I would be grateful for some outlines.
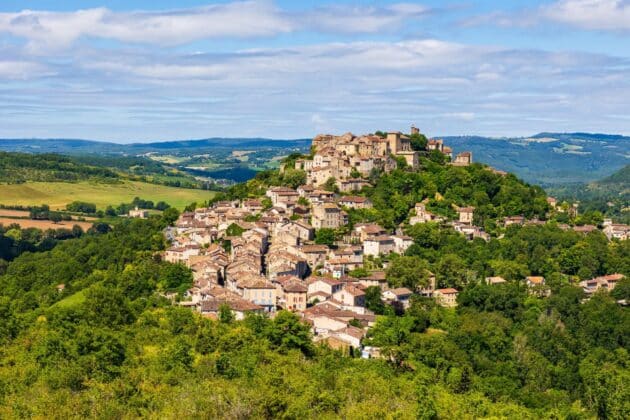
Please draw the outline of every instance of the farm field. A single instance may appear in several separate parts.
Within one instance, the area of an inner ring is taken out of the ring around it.
[[[187,205],[196,201],[205,201],[211,198],[214,193],[210,191],[187,189],[137,182],[126,182],[119,184],[91,183],[85,182],[79,183],[47,182],[28,182],[23,184],[11,185],[0,185],[0,204],[7,205],[20,205],[24,206],[48,204],[51,209],[63,209],[69,203],[75,201],[83,201],[96,204],[98,209],[104,209],[109,205],[114,205],[131,202],[135,196],[156,202],[163,201],[181,210]]]
[[[20,210],[0,209],[0,217],[5,218],[11,218],[30,219],[30,212],[28,211]],[[99,219],[96,217],[84,216],[80,216],[72,215],[72,220],[78,220],[80,219],[93,222]]]
[[[27,229],[28,228],[35,228],[43,230],[52,229],[56,230],[59,229],[71,229],[75,225],[79,225],[84,231],[92,227],[93,223],[89,222],[71,221],[63,221],[58,223],[54,223],[48,220],[41,220],[21,219],[2,217],[0,217],[0,225],[8,226],[12,224],[19,224],[21,228]]]

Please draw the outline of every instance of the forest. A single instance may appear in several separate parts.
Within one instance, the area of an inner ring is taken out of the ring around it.
[[[511,215],[545,218],[548,210],[544,191],[512,177],[496,175],[480,165],[463,168],[445,166],[427,159],[420,174],[400,169],[389,174],[375,174],[375,186],[360,192],[373,200],[375,210],[351,215],[352,221],[374,220],[389,228],[405,222],[414,203],[426,198],[433,212],[449,215],[454,205],[475,205],[479,224],[496,231],[493,239],[468,241],[447,227],[431,223],[404,227],[415,242],[405,254],[370,263],[380,267],[386,262],[391,287],[425,285],[430,271],[441,287],[459,287],[458,308],[445,308],[416,295],[407,310],[385,305],[373,289],[367,291],[367,306],[379,315],[363,344],[380,348],[381,357],[367,360],[313,343],[310,329],[296,314],[280,311],[273,319],[253,314],[238,322],[225,307],[215,321],[173,304],[192,283],[192,273],[183,266],[162,262],[159,254],[166,246],[162,230],[179,216],[174,207],[147,219],[112,219],[111,226],[100,222],[88,231],[41,246],[44,239],[12,228],[0,230],[0,244],[10,251],[0,255],[0,418],[124,418],[139,417],[162,418],[518,418],[625,419],[630,412],[630,313],[620,302],[630,300],[630,283],[626,277],[611,293],[602,291],[588,299],[576,281],[614,272],[630,275],[630,244],[626,241],[608,241],[600,231],[584,234],[562,229],[557,224],[499,227],[496,220]],[[266,185],[291,184],[301,177],[299,171],[265,172],[219,195],[218,199],[263,195]],[[521,280],[526,275],[545,275],[550,294],[528,290]],[[482,280],[489,275],[503,276],[508,283],[489,286]]]
[[[74,156],[68,156],[51,153],[36,154],[13,152],[0,152],[0,183],[11,184],[22,184],[29,181],[42,182],[70,182],[89,181],[103,183],[119,183],[125,180],[138,181],[175,187],[209,189],[212,185],[208,182],[199,181],[193,176],[169,166],[144,157],[120,156],[102,156],[90,154]]]

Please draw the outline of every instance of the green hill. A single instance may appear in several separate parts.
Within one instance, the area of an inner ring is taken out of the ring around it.
[[[96,204],[98,209],[104,209],[109,205],[117,205],[121,203],[129,203],[136,197],[155,202],[163,201],[181,210],[191,202],[204,202],[212,198],[217,193],[210,191],[172,187],[142,182],[124,180],[116,183],[88,182],[28,182],[19,184],[7,185],[0,184],[0,204],[7,206],[35,206],[47,204],[53,209],[63,209],[68,204],[74,201],[80,201]]]

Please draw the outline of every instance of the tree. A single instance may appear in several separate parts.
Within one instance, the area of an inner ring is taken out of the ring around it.
[[[265,334],[272,346],[282,352],[294,349],[300,350],[304,355],[309,356],[314,355],[314,350],[309,326],[301,322],[298,316],[288,311],[279,311],[270,324],[269,324]]]
[[[168,203],[167,203],[163,201],[160,201],[156,203],[155,208],[156,210],[163,211],[171,207],[170,206]]]
[[[166,347],[162,356],[163,366],[168,370],[179,368],[186,370],[190,370],[194,359],[192,352],[192,345],[183,337],[178,337],[173,343]]]
[[[118,327],[122,325],[129,324],[135,320],[135,318],[128,301],[119,290],[112,288],[108,288],[102,285],[98,284],[91,287],[84,292],[85,300],[83,304],[83,310],[86,315],[86,319],[92,324],[102,326]]]
[[[171,207],[163,211],[162,216],[162,220],[168,225],[172,225],[179,218],[180,212],[175,208]]]
[[[96,212],[96,205],[93,203],[84,202],[80,201],[74,201],[66,205],[66,209],[71,212],[84,213],[92,214]]]
[[[436,279],[440,287],[454,287],[460,289],[470,281],[475,279],[475,273],[469,269],[465,261],[458,254],[445,254],[440,260],[436,267]]]
[[[291,188],[296,188],[306,183],[306,171],[291,168],[287,168],[284,172],[282,178],[282,184]]]
[[[618,300],[630,300],[630,278],[625,278],[620,280],[614,289],[609,293],[612,297]],[[0,268],[0,274],[2,271],[0,266]]]
[[[406,287],[412,290],[415,290],[419,287],[424,287],[428,286],[429,280],[429,275],[426,261],[416,256],[401,256],[391,261],[387,268],[386,273],[388,284],[392,287]]]
[[[232,323],[235,319],[235,317],[231,309],[227,304],[224,303],[220,305],[218,313],[218,318],[220,322],[224,324],[228,324]]]
[[[60,213],[56,212],[51,212],[49,215],[49,219],[54,223],[56,224],[62,221],[62,216]]]
[[[231,223],[226,230],[226,236],[241,236],[245,230],[245,229],[238,225],[239,224]]]
[[[315,243],[324,245],[333,246],[336,240],[336,234],[334,229],[328,228],[320,228],[315,233]]]
[[[348,274],[352,277],[357,278],[364,278],[369,276],[369,273],[367,269],[361,267],[350,271]]]
[[[112,230],[110,225],[106,223],[102,222],[97,222],[92,225],[92,226],[88,231],[88,233],[99,234],[105,234],[111,231]]]
[[[426,150],[426,148],[428,141],[425,135],[418,133],[414,133],[409,136],[411,144],[412,150],[417,151],[422,151]]]
[[[183,265],[179,264],[165,264],[161,266],[158,284],[158,288],[163,291],[176,291],[183,293],[191,287],[193,282],[193,278],[191,270]]]
[[[336,183],[336,179],[333,177],[329,177],[322,186],[326,191],[334,192],[338,193],[339,191]]]
[[[376,286],[371,286],[365,289],[365,304],[366,308],[370,310],[379,315],[384,314],[386,309],[384,304],[381,298],[381,291],[380,287]]]

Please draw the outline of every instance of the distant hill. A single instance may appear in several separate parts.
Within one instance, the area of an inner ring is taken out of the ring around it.
[[[600,180],[588,183],[574,183],[554,186],[547,189],[547,192],[560,199],[564,199],[574,201],[580,201],[580,211],[596,210],[600,211],[605,215],[623,223],[630,223],[630,212],[626,210],[630,207],[630,164],[626,166],[609,176]]]
[[[159,142],[122,144],[90,140],[72,139],[0,139],[0,150],[19,152],[42,153],[77,154],[103,153],[112,154],[138,154],[169,151],[176,152],[185,151],[195,151],[195,153],[202,153],[206,150],[228,149],[232,150],[237,149],[250,150],[260,148],[308,148],[311,139],[278,140],[263,138],[209,138],[197,140],[183,140]]]
[[[611,186],[609,185],[618,186],[622,188],[626,189],[630,188],[630,165],[625,166],[625,167],[611,175],[597,182],[597,184],[602,185]]]
[[[526,181],[548,187],[567,184],[592,182],[603,178],[630,163],[630,137],[618,135],[583,133],[540,133],[529,137],[513,137],[495,138],[476,136],[451,136],[443,137],[445,141],[456,153],[466,150],[472,151],[474,161],[486,163],[496,168],[515,173]],[[94,154],[125,155],[129,156],[150,155],[154,158],[167,155],[178,157],[171,162],[181,170],[189,171],[194,168],[196,175],[212,177],[224,176],[238,182],[254,173],[245,169],[259,170],[272,167],[279,157],[295,151],[306,152],[310,145],[310,139],[281,140],[262,138],[209,138],[198,140],[183,140],[160,142],[123,144],[70,139],[34,139],[0,140],[0,150],[36,153],[56,153],[74,155]],[[234,156],[234,151],[256,151],[247,158]]]
[[[541,133],[530,137],[508,138],[494,138],[471,136],[444,137],[445,143],[449,144],[457,152],[468,150],[473,151],[473,160],[486,163],[496,168],[515,173],[524,180],[546,186],[578,182],[583,183],[601,179],[630,163],[630,137],[615,135],[580,133]]]

